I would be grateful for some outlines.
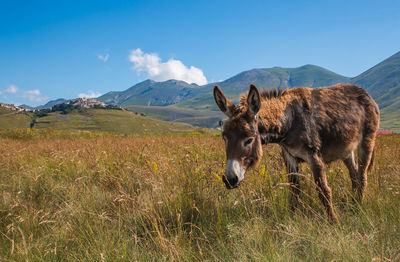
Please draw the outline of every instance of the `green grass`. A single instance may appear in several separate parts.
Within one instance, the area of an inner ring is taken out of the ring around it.
[[[219,126],[219,120],[227,118],[224,114],[218,110],[218,111],[201,110],[197,110],[185,108],[181,108],[174,106],[129,106],[125,109],[138,113],[143,113],[148,116],[158,119],[166,121],[185,123],[195,126],[198,126],[210,128],[214,128]]]
[[[76,109],[66,115],[59,112],[50,112],[47,116],[36,118],[34,128],[39,129],[72,130],[110,132],[118,134],[168,133],[183,132],[190,132],[194,130],[193,126],[182,123],[172,123],[158,120],[150,117],[137,115],[131,112],[123,110],[97,109],[86,109],[76,110]],[[30,127],[31,122],[35,118],[33,113],[15,113],[7,111],[10,113],[0,114],[0,129],[26,128]]]
[[[218,109],[217,105],[216,105],[213,97],[211,91],[208,93],[199,95],[193,98],[188,99],[178,103],[174,105],[175,107],[180,108],[184,108],[198,110],[208,110],[206,111],[213,110],[218,110]],[[236,100],[240,97],[236,94],[234,95],[227,95],[228,98]],[[211,87],[210,90],[212,90]]]
[[[19,128],[29,128],[32,120],[32,115],[31,113],[23,112],[18,112],[12,111],[5,109],[0,108],[0,129]]]
[[[390,108],[386,108],[382,110],[381,118],[380,129],[385,130],[390,130],[400,133],[400,111],[390,112]],[[398,102],[396,105],[398,106]]]
[[[398,100],[391,105],[381,109],[381,121],[380,126],[381,124],[381,129],[390,130],[397,131],[395,132],[400,132],[400,100]]]
[[[35,126],[37,128],[42,128],[82,130],[90,130],[118,133],[160,133],[183,132],[187,132],[193,130],[193,127],[183,124],[170,123],[135,114],[129,111],[97,109],[91,109],[89,110],[77,110],[65,115],[58,112],[52,113],[45,117],[39,118]]]
[[[369,184],[364,202],[360,205],[353,203],[347,171],[341,163],[333,163],[328,168],[328,179],[333,191],[334,206],[342,222],[338,225],[332,225],[326,220],[307,166],[302,166],[302,205],[294,213],[289,206],[290,196],[278,147],[269,145],[264,148],[265,155],[261,165],[247,174],[244,183],[236,190],[227,191],[221,181],[225,158],[222,139],[218,136],[193,133],[178,135],[150,135],[142,136],[102,135],[64,131],[47,132],[35,129],[36,135],[23,134],[13,135],[11,131],[0,133],[0,261],[52,261],[56,260],[77,261],[303,261],[393,261],[400,260],[400,136],[379,136],[377,142],[376,165],[369,177]]]

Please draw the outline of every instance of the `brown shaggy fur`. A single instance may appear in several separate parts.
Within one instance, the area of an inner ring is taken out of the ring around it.
[[[338,221],[332,205],[331,190],[327,184],[325,164],[337,160],[342,160],[349,170],[353,188],[357,196],[361,200],[367,184],[367,170],[372,167],[375,142],[375,135],[379,125],[379,109],[376,103],[365,90],[357,86],[349,84],[339,84],[331,87],[311,88],[302,87],[283,91],[272,90],[259,93],[255,86],[251,87],[249,93],[242,95],[238,106],[234,106],[222,93],[217,86],[214,90],[214,96],[217,104],[229,117],[223,128],[223,136],[227,145],[226,150],[228,159],[236,159],[242,163],[244,169],[248,169],[257,163],[262,157],[262,149],[261,144],[270,143],[278,143],[282,149],[282,154],[288,170],[295,202],[299,198],[300,188],[299,179],[297,175],[299,162],[307,161],[312,170],[321,201],[324,205],[329,217],[334,221]],[[243,141],[250,141],[249,138],[253,138],[250,147],[243,146]],[[358,148],[358,164],[356,164],[354,157],[354,150]]]

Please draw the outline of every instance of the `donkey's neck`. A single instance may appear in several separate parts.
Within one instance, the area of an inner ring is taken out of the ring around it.
[[[261,108],[258,114],[258,128],[263,144],[268,143],[280,143],[284,141],[287,132],[291,125],[292,113],[290,100],[285,97],[281,97],[277,98],[263,99],[262,101]]]

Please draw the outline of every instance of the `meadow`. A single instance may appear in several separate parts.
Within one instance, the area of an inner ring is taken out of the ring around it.
[[[368,177],[368,187],[363,203],[353,202],[349,175],[343,164],[339,162],[328,165],[328,180],[333,192],[334,205],[341,224],[330,224],[326,219],[307,165],[301,165],[301,205],[293,211],[289,206],[290,193],[279,149],[276,145],[264,145],[264,158],[259,166],[246,174],[245,180],[237,190],[227,190],[221,180],[225,163],[224,145],[219,133],[198,133],[151,135],[114,135],[106,133],[36,130],[0,131],[0,261],[400,261],[400,136],[379,136],[377,140],[375,167]]]

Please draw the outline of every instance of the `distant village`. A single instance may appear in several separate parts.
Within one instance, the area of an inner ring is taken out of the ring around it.
[[[97,108],[114,109],[118,109],[122,110],[122,108],[118,106],[111,106],[104,103],[100,101],[94,99],[84,98],[76,98],[78,99],[73,99],[61,104],[63,104],[68,105],[74,108],[86,108],[84,109],[93,108]],[[8,104],[2,103],[0,101],[0,108],[9,109],[7,110],[18,112],[36,112],[42,110],[47,110],[52,108],[53,107],[45,108],[38,109],[36,108],[32,108],[21,106],[16,106],[12,104]],[[54,105],[59,107],[60,104],[56,104],[58,105]]]
[[[16,106],[12,104],[8,104],[2,103],[0,101],[0,108],[9,109],[7,110],[20,112],[23,111],[34,111],[31,109],[29,109]]]

